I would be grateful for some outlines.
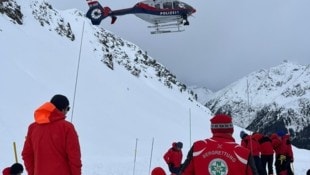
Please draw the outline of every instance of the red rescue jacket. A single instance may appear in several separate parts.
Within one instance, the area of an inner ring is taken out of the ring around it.
[[[271,137],[273,148],[275,152],[276,156],[281,155],[286,155],[286,149],[284,144],[283,146],[282,140],[278,135],[274,133],[274,134],[271,135]]]
[[[215,136],[209,139],[198,141],[193,144],[192,151],[192,157],[189,163],[185,168],[182,175],[206,175],[217,174],[240,175],[252,175],[252,169],[248,165],[248,161],[250,154],[249,150],[237,144],[234,139],[230,136],[223,136],[219,137]]]
[[[273,155],[274,152],[271,139],[267,136],[265,136],[261,139],[260,140],[261,150],[261,154],[264,155]]]
[[[173,143],[171,148],[165,153],[163,157],[166,163],[169,164],[173,164],[175,168],[177,168],[181,166],[181,164],[183,156],[182,151],[176,148],[176,143]]]
[[[286,156],[290,158],[292,162],[293,158],[294,160],[293,152],[291,144],[290,135],[287,134],[283,136],[282,139],[282,144],[286,145],[285,146],[286,152]]]
[[[251,154],[254,156],[259,156],[260,154],[260,145],[258,141],[261,137],[261,135],[256,133],[256,134],[246,136],[241,142],[241,146],[242,146],[250,150]]]
[[[41,106],[36,110],[34,114],[35,122],[28,127],[28,131],[22,152],[22,156],[28,175],[81,175],[81,168],[82,166],[81,161],[80,144],[79,146],[78,136],[72,123],[65,120],[65,115],[60,111],[51,103],[47,102]]]

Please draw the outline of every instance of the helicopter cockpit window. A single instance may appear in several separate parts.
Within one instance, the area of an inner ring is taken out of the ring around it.
[[[172,9],[172,2],[167,2],[163,3],[163,8],[166,9]]]
[[[185,9],[186,8],[190,8],[190,6],[185,3],[181,2],[179,4],[179,8],[184,8]]]
[[[177,2],[179,3],[177,4],[178,6],[176,7],[181,8],[185,9],[186,8],[186,4],[176,1]]]

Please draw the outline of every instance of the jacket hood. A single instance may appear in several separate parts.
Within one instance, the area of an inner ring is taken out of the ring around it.
[[[59,120],[64,119],[65,119],[65,115],[55,107],[52,103],[48,102],[46,102],[37,109],[35,110],[34,115],[35,122],[39,124],[43,124],[48,123]]]
[[[257,141],[258,141],[264,136],[262,134],[258,133],[254,133],[252,136],[252,138],[256,140]]]
[[[269,137],[272,139],[279,139],[278,135],[275,133],[274,133]]]
[[[172,145],[173,148],[176,148],[177,143],[175,142],[173,142]]]

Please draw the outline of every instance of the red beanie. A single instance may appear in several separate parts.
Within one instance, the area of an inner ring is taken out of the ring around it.
[[[217,114],[210,120],[211,122],[211,129],[212,133],[230,133],[232,134],[234,130],[233,128],[232,119],[231,117],[225,114]]]
[[[153,169],[151,173],[151,175],[166,175],[165,171],[160,167],[157,167]]]

